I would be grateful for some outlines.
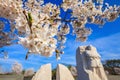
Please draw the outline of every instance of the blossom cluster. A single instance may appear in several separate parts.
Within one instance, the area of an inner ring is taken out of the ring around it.
[[[19,37],[20,41],[18,42],[23,45],[30,50],[29,51],[28,53],[38,53],[44,56],[51,56],[53,52],[55,52],[57,41],[54,37],[57,33],[58,29],[58,24],[59,26],[60,22],[56,22],[55,19],[58,18],[59,18],[59,14],[60,12],[59,8],[55,5],[49,3],[44,5],[42,5],[42,3],[34,0],[28,0],[27,4],[26,2],[25,10],[22,16],[23,16],[27,19],[25,19],[21,21],[20,19],[23,19],[21,18],[16,19],[16,22],[20,23],[18,26],[16,23],[16,27],[19,31],[23,31],[22,33],[26,35],[25,37]],[[41,7],[40,5],[41,4]]]
[[[12,72],[19,74],[21,74],[23,69],[22,64],[21,64],[17,62],[15,62],[12,66]]]
[[[4,22],[0,21],[0,48],[4,46],[10,45],[11,44],[11,40],[12,40],[10,36],[11,36],[15,29],[15,25],[14,24],[15,20],[21,12],[23,10],[19,10],[23,8],[20,8],[23,6],[19,4],[22,4],[22,1],[20,0],[0,0],[0,18],[5,18],[9,20],[10,21],[11,29],[10,31],[12,32],[7,32],[3,31],[4,27],[5,29]]]
[[[3,22],[0,21],[0,47],[6,46],[7,45],[11,45],[9,44],[10,42],[9,34],[8,33],[4,33],[3,30],[4,26]]]
[[[64,4],[63,2],[62,6],[64,10],[71,9],[72,11],[72,16],[77,18],[77,20],[75,20],[71,23],[73,24],[73,29],[75,30],[73,30],[77,37],[75,38],[78,40],[82,41],[86,41],[87,37],[91,34],[91,29],[89,29],[85,27],[86,23],[91,23],[100,25],[104,25],[107,21],[113,21],[119,16],[120,12],[120,6],[115,6],[117,5],[111,6],[107,3],[105,3],[105,5],[103,4],[103,0],[96,0],[96,2],[93,2],[93,0],[74,0],[74,2],[71,0],[64,0]],[[103,8],[104,8],[103,6],[106,6],[104,10]],[[97,3],[98,3],[98,5],[94,4]]]
[[[22,6],[22,1],[20,0],[0,0],[0,17],[3,17],[9,19],[11,21],[15,21],[15,20],[18,16],[20,12],[19,8],[20,10]],[[21,4],[21,5],[20,6],[20,4]]]
[[[91,23],[100,25],[104,25],[106,23],[104,22],[113,21],[120,15],[120,6],[115,6],[117,5],[111,6],[107,3],[103,4],[103,0],[63,0],[63,2],[61,5],[57,5],[50,3],[44,4],[44,0],[28,0],[23,4],[22,0],[9,0],[3,1],[5,0],[0,0],[0,17],[3,17],[9,20],[10,20],[11,28],[11,32],[14,32],[15,28],[18,32],[18,34],[17,36],[19,40],[19,42],[18,43],[23,45],[24,47],[29,49],[28,53],[31,53],[40,54],[44,56],[51,56],[53,52],[56,52],[57,59],[59,59],[61,53],[62,54],[65,52],[62,52],[64,48],[64,44],[66,41],[66,35],[69,34],[70,30],[70,26],[66,23],[69,22],[73,25],[73,33],[76,34],[76,40],[82,41],[86,41],[92,30],[88,28],[87,29],[85,25],[88,23]],[[60,8],[63,8],[65,12],[66,11],[69,9],[73,11],[69,14],[72,14],[70,20],[62,19],[59,17],[60,13]],[[0,33],[1,34],[4,36],[7,41],[0,39],[0,47],[6,45],[5,43],[10,41],[8,36],[9,35]],[[104,7],[102,6],[106,6],[105,9],[103,9]],[[96,4],[97,2],[97,6]],[[0,24],[1,26],[1,22]],[[1,31],[1,27],[0,29]]]

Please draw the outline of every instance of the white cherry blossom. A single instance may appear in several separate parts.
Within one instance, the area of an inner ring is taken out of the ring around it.
[[[8,19],[10,22],[11,28],[10,33],[12,34],[16,29],[18,32],[17,36],[19,40],[19,42],[18,43],[23,45],[23,46],[29,50],[28,53],[28,54],[32,53],[36,54],[40,54],[44,56],[52,56],[53,53],[56,52],[56,58],[59,59],[61,54],[65,53],[63,52],[64,44],[66,41],[67,40],[66,35],[68,35],[71,29],[69,25],[69,23],[72,24],[73,30],[73,32],[76,36],[76,40],[81,41],[86,41],[89,35],[91,34],[92,30],[86,27],[85,25],[88,23],[97,24],[101,26],[105,24],[106,22],[110,21],[110,22],[115,20],[119,17],[120,13],[120,6],[115,6],[117,5],[111,6],[107,3],[105,3],[106,6],[104,10],[103,8],[104,4],[103,2],[105,1],[101,0],[63,0],[63,3],[60,5],[49,3],[44,4],[44,0],[29,0],[26,2],[24,7],[22,0],[0,0],[0,17]],[[1,22],[0,25],[0,32],[0,38],[1,36],[4,38],[0,39],[0,47],[2,47],[8,45],[8,42],[10,46],[10,43],[11,39],[8,33],[2,32],[3,27]],[[67,18],[61,19],[60,16],[60,9],[61,7],[67,13],[72,15],[70,19],[65,19]],[[95,5],[95,3],[98,3],[98,5]],[[67,12],[69,10],[71,10],[71,12]],[[74,18],[76,19],[71,19]],[[15,36],[17,35],[12,35]]]

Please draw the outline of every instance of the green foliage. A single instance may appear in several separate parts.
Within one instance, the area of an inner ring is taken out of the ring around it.
[[[52,72],[52,80],[56,80],[56,69],[53,69]]]
[[[106,60],[105,65],[104,63],[104,67],[110,68],[111,66],[111,68],[114,67],[120,68],[120,59],[115,59],[113,60]]]
[[[32,18],[31,13],[28,13],[28,20],[31,24],[32,22]]]
[[[115,68],[120,68],[120,59],[115,59],[113,60],[106,60],[105,64],[103,64],[103,65],[106,71],[107,70],[110,74],[114,74],[115,76],[116,73],[114,69]]]

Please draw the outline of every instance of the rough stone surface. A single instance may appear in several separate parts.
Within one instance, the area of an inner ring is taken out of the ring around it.
[[[61,64],[58,64],[57,69],[56,76],[56,80],[74,80],[74,79],[71,73],[68,69],[68,68]]]
[[[114,70],[117,75],[120,75],[120,68],[115,67]]]
[[[78,76],[77,80],[108,80],[106,75],[104,69],[100,60],[100,56],[97,52],[96,48],[91,45],[87,46],[81,46],[77,49],[76,54],[76,58],[77,68],[77,72]]]
[[[78,76],[77,75],[77,71],[76,67],[72,66],[71,65],[70,70],[71,72],[74,77]]]
[[[108,76],[110,74],[109,71],[105,70],[105,72]]]
[[[52,77],[51,70],[51,64],[47,64],[42,66],[41,67],[37,72],[35,75],[36,76],[33,76],[32,80],[51,80],[51,75]]]

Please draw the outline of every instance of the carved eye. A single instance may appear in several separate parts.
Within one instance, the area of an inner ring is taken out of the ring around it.
[[[90,60],[93,60],[94,58],[95,57],[90,57]]]

